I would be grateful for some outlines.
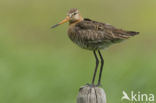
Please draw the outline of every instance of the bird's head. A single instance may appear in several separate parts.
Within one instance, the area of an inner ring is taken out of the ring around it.
[[[79,9],[74,8],[72,10],[71,8],[67,14],[66,18],[59,23],[51,27],[52,28],[54,28],[60,25],[61,24],[68,22],[71,24],[73,23],[82,21],[83,19],[78,10]]]
[[[69,23],[72,23],[77,22],[83,20],[83,19],[78,10],[79,9],[73,8],[72,10],[71,8],[67,14],[67,17],[69,17]]]

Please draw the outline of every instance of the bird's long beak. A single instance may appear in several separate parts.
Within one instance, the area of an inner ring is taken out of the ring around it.
[[[66,17],[66,18],[59,23],[55,25],[52,26],[51,29],[56,27],[60,25],[69,21],[69,16]]]

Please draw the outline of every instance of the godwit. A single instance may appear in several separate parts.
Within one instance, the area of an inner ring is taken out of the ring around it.
[[[84,49],[91,50],[92,50],[96,60],[96,64],[94,73],[92,81],[92,85],[94,85],[94,83],[98,66],[99,62],[98,55],[97,57],[96,51],[97,51],[100,57],[101,61],[100,71],[97,85],[98,87],[101,83],[101,79],[104,62],[104,60],[100,51],[100,50],[105,48],[112,44],[114,44],[120,42],[133,36],[137,34],[139,34],[139,32],[122,30],[123,29],[118,29],[111,25],[95,21],[92,20],[87,18],[83,18],[78,10],[74,8],[75,9],[70,9],[65,19],[59,23],[51,27],[53,28],[57,27],[57,26],[66,22],[69,22],[68,35],[71,40],[80,47]]]

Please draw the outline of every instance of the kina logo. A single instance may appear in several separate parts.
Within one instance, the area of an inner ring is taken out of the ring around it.
[[[155,100],[154,94],[151,93],[149,94],[139,92],[139,91],[135,93],[136,92],[132,91],[131,92],[129,96],[128,93],[127,94],[124,90],[122,93],[123,95],[121,99],[122,101],[127,100],[127,101],[131,101],[131,103],[141,102],[148,103],[152,102],[153,103]]]

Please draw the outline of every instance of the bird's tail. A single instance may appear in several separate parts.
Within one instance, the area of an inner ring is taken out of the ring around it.
[[[130,36],[134,36],[139,34],[139,32],[131,31],[127,31],[127,34]]]

